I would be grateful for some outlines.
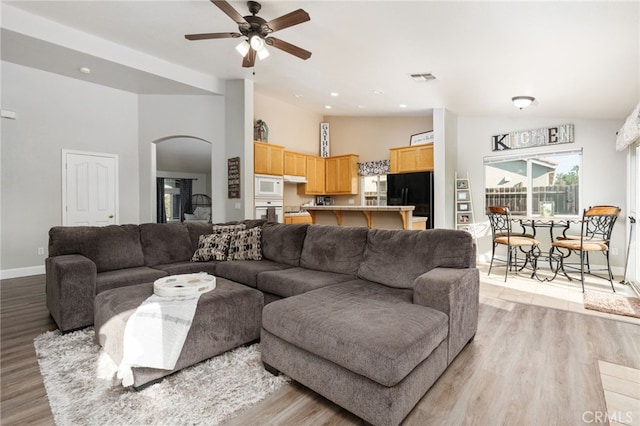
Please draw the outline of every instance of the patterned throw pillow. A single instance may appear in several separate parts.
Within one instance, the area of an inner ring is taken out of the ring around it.
[[[226,260],[231,234],[227,233],[223,234],[216,234],[200,235],[199,239],[198,248],[193,255],[191,260],[195,262],[217,260],[222,261]]]
[[[227,260],[262,260],[261,245],[261,227],[256,227],[247,230],[239,231],[231,236],[231,240],[229,244],[228,256]]]
[[[239,224],[227,225],[213,225],[212,232],[214,234],[233,233],[244,230],[246,229],[246,225],[243,223]]]

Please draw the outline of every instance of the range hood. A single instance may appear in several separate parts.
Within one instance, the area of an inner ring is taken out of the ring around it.
[[[287,175],[283,175],[283,179],[285,183],[307,183],[307,181],[305,177],[301,176]]]

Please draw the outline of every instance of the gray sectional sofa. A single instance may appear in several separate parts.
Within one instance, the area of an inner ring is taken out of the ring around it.
[[[191,257],[197,246],[199,235],[211,233],[211,225],[201,223],[124,225],[101,228],[82,227],[70,228],[55,227],[50,232],[49,256],[46,261],[47,281],[47,306],[61,330],[66,331],[91,325],[93,321],[93,300],[96,294],[108,289],[149,282],[166,275],[203,271],[260,290],[265,298],[262,316],[261,347],[264,366],[273,372],[280,371],[372,424],[389,425],[400,423],[475,334],[477,327],[479,299],[479,280],[475,262],[475,247],[470,234],[462,231],[436,229],[424,231],[367,229],[363,227],[346,227],[311,225],[288,225],[247,221],[248,226],[261,226],[261,260],[191,262]]]

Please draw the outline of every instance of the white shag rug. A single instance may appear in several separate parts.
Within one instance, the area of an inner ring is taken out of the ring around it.
[[[141,391],[123,388],[116,378],[117,366],[95,341],[93,327],[63,335],[58,331],[47,332],[34,339],[34,345],[56,426],[79,425],[111,425],[115,426],[134,425],[212,425],[219,424],[265,398],[290,380],[284,375],[274,376],[265,370],[261,362],[259,344],[246,347],[241,347],[166,377],[159,383],[149,386]]]

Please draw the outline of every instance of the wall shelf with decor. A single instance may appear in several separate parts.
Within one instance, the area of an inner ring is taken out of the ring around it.
[[[468,173],[463,177],[458,175],[456,171],[455,182],[455,216],[456,229],[460,230],[464,230],[473,234],[474,221],[472,200],[468,176]]]

